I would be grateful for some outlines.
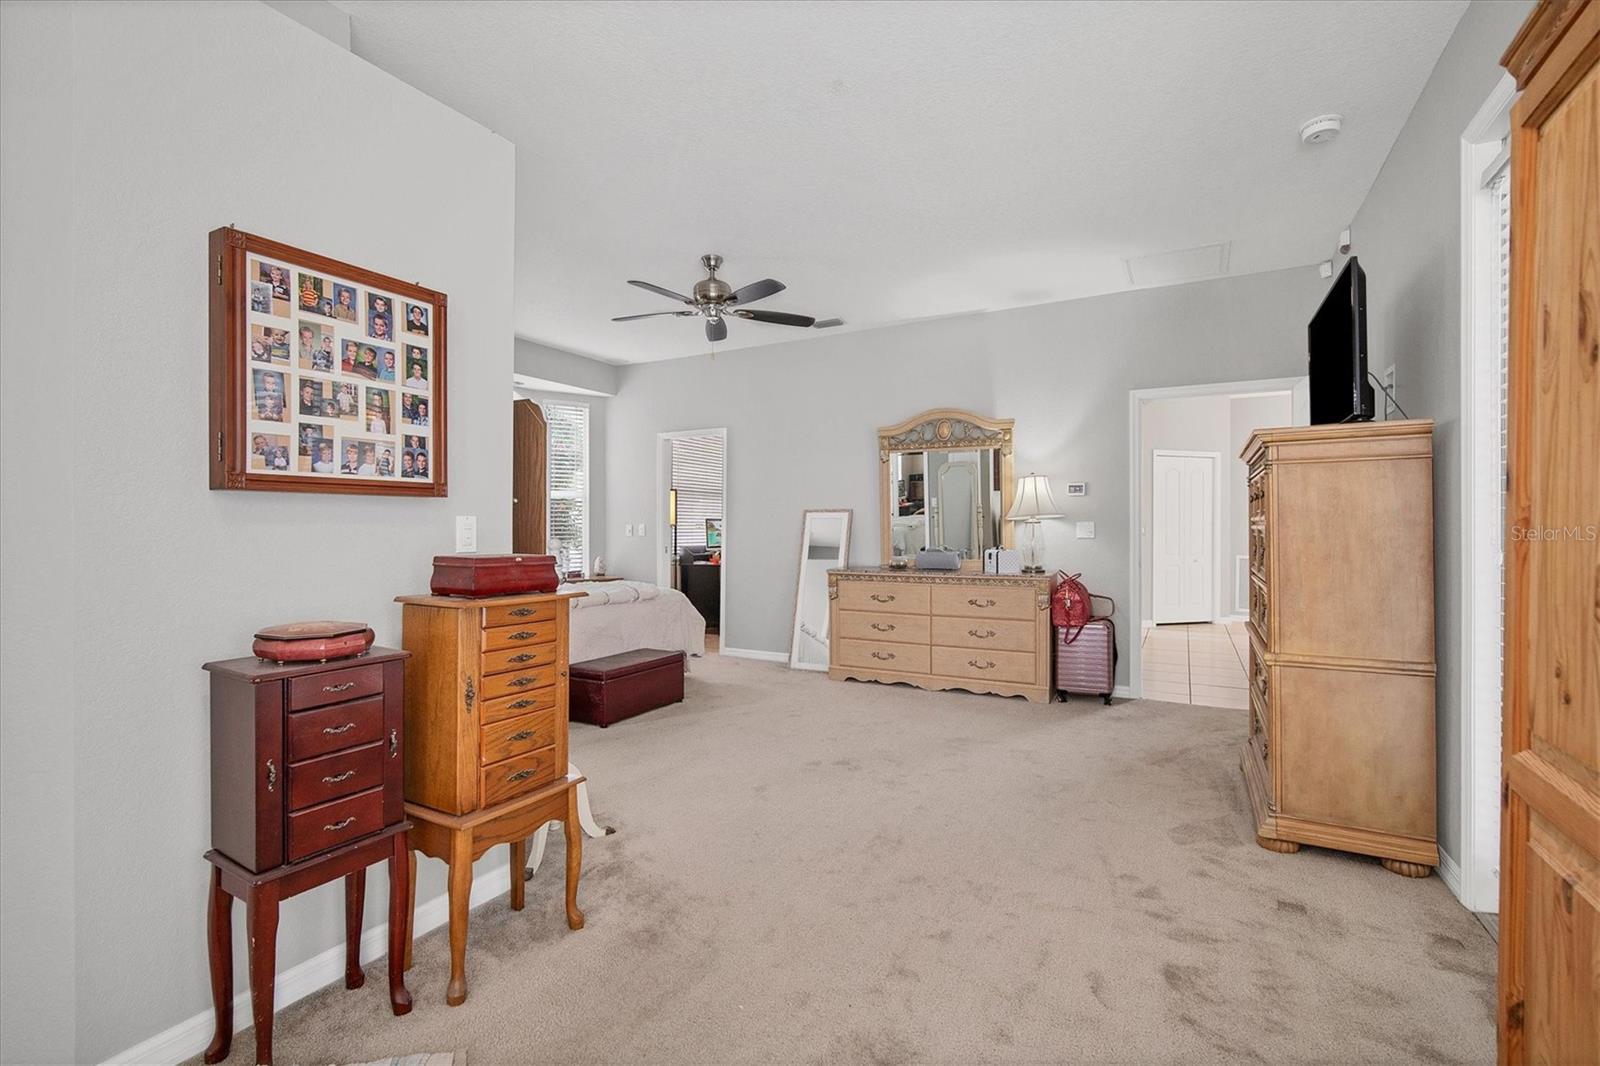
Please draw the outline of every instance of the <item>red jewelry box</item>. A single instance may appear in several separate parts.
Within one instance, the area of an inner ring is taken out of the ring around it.
[[[550,555],[490,555],[464,554],[435,556],[430,588],[433,594],[447,596],[486,597],[532,593],[554,593],[560,584],[555,567],[555,557]]]
[[[287,624],[265,628],[255,634],[252,652],[259,658],[281,663],[296,662],[321,662],[364,654],[373,644],[374,631],[361,622],[315,621]]]

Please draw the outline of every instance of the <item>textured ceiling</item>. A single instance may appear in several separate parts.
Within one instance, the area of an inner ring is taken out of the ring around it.
[[[337,0],[351,14],[353,51],[510,139],[517,145],[516,332],[532,340],[620,362],[648,361],[707,351],[699,320],[663,318],[613,325],[610,316],[669,309],[670,302],[624,284],[637,277],[683,292],[700,276],[698,256],[714,250],[726,258],[723,276],[735,285],[772,275],[789,287],[759,307],[846,319],[846,330],[1073,298],[1132,288],[1124,259],[1230,241],[1229,275],[1306,265],[1332,256],[1338,232],[1354,216],[1467,2],[1067,3],[417,3],[410,0]],[[719,350],[798,339],[800,329],[735,321]],[[1301,145],[1299,124],[1326,111],[1345,116],[1343,136],[1324,146]]]

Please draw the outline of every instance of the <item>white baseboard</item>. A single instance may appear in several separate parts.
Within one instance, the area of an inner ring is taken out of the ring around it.
[[[1130,685],[1119,685],[1114,687],[1112,694],[1114,699],[1118,698],[1125,699],[1132,698]]]
[[[1456,898],[1465,905],[1463,898],[1464,887],[1462,879],[1462,872],[1456,860],[1442,849],[1439,850],[1439,861],[1437,869],[1440,877]]]
[[[804,663],[797,663],[792,665],[792,669],[820,672],[825,672],[830,668],[826,665]]]
[[[214,1032],[214,1012],[209,1008],[103,1061],[108,1064],[177,1064],[202,1053],[208,1045]],[[276,1012],[344,977],[345,946],[342,942],[276,975],[274,1004]],[[475,877],[470,894],[470,906],[476,907],[509,891],[509,867],[502,866]],[[415,907],[414,936],[419,936],[448,922],[448,894],[441,894]],[[388,922],[364,930],[361,940],[361,956],[364,966],[387,955]],[[253,1025],[248,984],[235,998],[233,1009],[236,1036]],[[243,938],[234,937],[236,949]]]
[[[1141,623],[1141,632],[1146,631],[1156,628],[1156,623],[1152,620],[1145,619]]]
[[[735,648],[724,646],[719,650],[722,655],[739,658],[784,663],[788,663],[788,655],[784,653],[760,650]]]
[[[1248,611],[1244,612],[1236,612],[1220,617],[1217,622],[1224,624],[1246,622],[1249,618]]]

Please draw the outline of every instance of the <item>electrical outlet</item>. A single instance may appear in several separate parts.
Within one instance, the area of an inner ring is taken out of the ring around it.
[[[1382,381],[1386,391],[1383,397],[1383,420],[1387,421],[1399,411],[1391,397],[1397,395],[1396,382],[1396,367],[1392,364],[1383,372]]]
[[[455,519],[455,552],[460,553],[475,553],[477,549],[477,534],[476,515],[458,515]]]

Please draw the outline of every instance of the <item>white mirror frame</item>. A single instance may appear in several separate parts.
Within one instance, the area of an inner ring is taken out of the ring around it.
[[[826,671],[829,665],[828,601],[827,570],[848,567],[852,517],[851,509],[807,509],[803,513],[796,582],[796,601],[792,620],[789,662],[791,669]],[[824,568],[817,578],[817,593],[822,613],[822,629],[820,633],[808,633],[801,625],[801,611],[805,604],[806,580],[806,565],[808,561],[812,520],[813,516],[842,517],[842,533],[838,556],[835,562]],[[801,641],[807,637],[821,646],[821,662],[801,662]]]

